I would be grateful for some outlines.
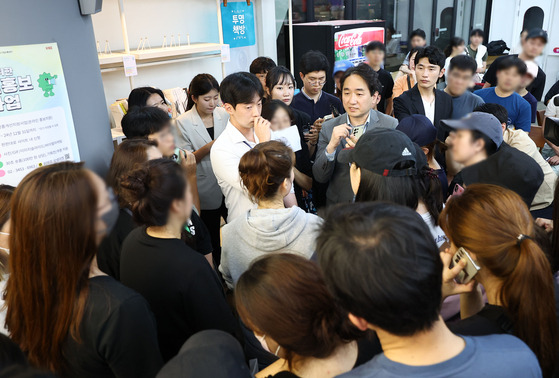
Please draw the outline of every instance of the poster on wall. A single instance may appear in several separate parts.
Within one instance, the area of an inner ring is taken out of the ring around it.
[[[240,71],[247,71],[252,60],[258,56],[258,50],[256,44],[256,38],[254,12],[254,2],[249,5],[243,0],[241,1],[227,1],[227,7],[222,1],[220,5],[221,9],[222,27],[224,43],[229,45],[230,51],[229,50],[230,61],[225,65],[227,74]]]
[[[0,47],[0,184],[17,185],[27,173],[41,166],[67,160],[76,161],[80,160],[77,142],[63,70],[57,44],[53,43]]]
[[[372,41],[379,41],[384,43],[384,28],[380,27],[365,27],[341,31],[334,34],[335,61],[344,60],[348,60],[356,65],[366,61],[365,50],[367,44]]]

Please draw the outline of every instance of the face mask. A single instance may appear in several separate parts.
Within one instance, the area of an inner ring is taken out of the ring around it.
[[[119,212],[119,207],[112,188],[109,188],[108,191],[111,204],[110,210],[103,214],[100,218],[105,223],[106,227],[105,231],[107,235],[110,234],[116,223],[118,218]]]
[[[255,334],[256,339],[260,342],[261,345],[264,350],[270,353],[272,353],[269,348],[265,340],[266,336],[267,335],[259,336]],[[274,355],[277,356],[281,347],[280,348],[279,344]]]

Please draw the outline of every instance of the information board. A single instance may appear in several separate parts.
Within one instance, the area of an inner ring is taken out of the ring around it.
[[[79,153],[66,85],[57,43],[0,47],[0,184],[17,185],[27,173],[41,166],[67,160],[80,161]]]
[[[226,7],[222,1],[221,5],[222,24],[224,43],[230,45],[230,48],[235,48],[255,45],[254,6],[246,4],[246,1],[239,1],[235,2],[229,1],[228,2]]]

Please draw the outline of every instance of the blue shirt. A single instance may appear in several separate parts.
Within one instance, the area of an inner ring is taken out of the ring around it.
[[[504,106],[507,110],[509,119],[508,121],[508,125],[514,125],[516,129],[521,129],[529,133],[531,129],[531,109],[530,104],[517,93],[515,92],[507,97],[499,97],[495,92],[495,87],[489,87],[491,88],[486,88],[475,91],[474,93],[479,96],[487,103],[492,103]]]
[[[467,90],[466,92],[461,95],[456,97],[452,97],[452,104],[453,110],[452,115],[452,119],[459,119],[468,114],[472,112],[478,106],[484,104],[484,100],[477,95]]]
[[[331,106],[333,105],[341,114],[346,112],[345,111],[339,98],[323,91],[322,91],[318,101],[315,104],[315,101],[307,96],[302,90],[301,92],[294,96],[290,106],[306,113],[311,117],[311,123],[314,123],[318,119],[332,113]]]
[[[447,377],[462,378],[485,377],[499,378],[518,377],[528,378],[533,377],[543,377],[537,359],[533,352],[519,339],[510,335],[488,335],[490,336],[470,337],[462,336],[466,343],[464,350],[456,356],[446,361],[437,364],[424,366],[414,366],[402,364],[389,360],[383,353],[376,356],[368,362],[347,373],[339,376],[345,378],[389,378],[412,377],[439,378]]]

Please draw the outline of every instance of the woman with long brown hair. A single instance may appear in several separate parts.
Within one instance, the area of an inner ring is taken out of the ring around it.
[[[0,185],[0,332],[6,334],[5,321],[6,309],[4,305],[4,299],[2,294],[5,289],[9,273],[8,268],[8,263],[10,247],[9,248],[10,223],[9,225],[11,199],[15,188],[8,185]]]
[[[468,187],[462,195],[451,199],[447,204],[440,217],[441,226],[451,242],[450,255],[461,247],[467,251],[480,268],[475,277],[476,282],[482,284],[486,291],[488,304],[479,311],[480,290],[461,295],[461,312],[462,320],[450,327],[455,333],[465,335],[481,335],[510,333],[515,335],[525,342],[537,356],[545,377],[552,374],[559,349],[558,327],[556,315],[556,300],[552,273],[549,262],[541,249],[535,241],[534,221],[524,201],[515,193],[507,189],[493,185],[474,184]]]
[[[284,253],[266,256],[255,261],[240,278],[237,284],[235,293],[236,307],[242,320],[255,334],[264,348],[281,358],[258,374],[258,378],[269,377],[283,371],[288,371],[300,377],[333,377],[351,370],[356,362],[358,354],[357,339],[362,333],[351,325],[346,313],[338,307],[327,288],[321,272],[317,265],[301,256]]]
[[[13,340],[18,343],[33,365],[56,372],[63,377],[153,377],[163,364],[158,347],[155,322],[146,301],[139,295],[100,271],[95,258],[97,246],[115,224],[119,208],[100,178],[79,163],[64,162],[38,168],[24,178],[15,191],[12,200],[10,224],[10,276],[6,291],[7,314],[6,324]]]

